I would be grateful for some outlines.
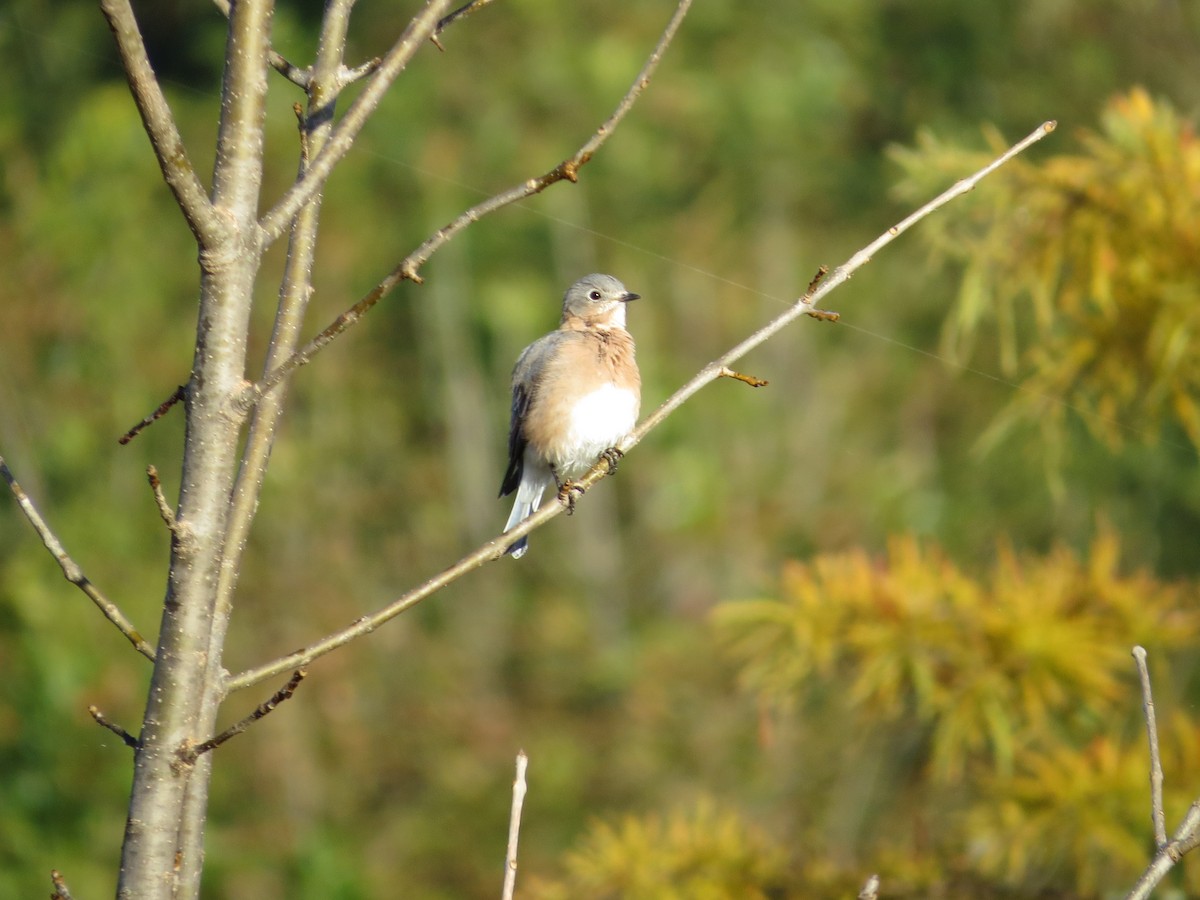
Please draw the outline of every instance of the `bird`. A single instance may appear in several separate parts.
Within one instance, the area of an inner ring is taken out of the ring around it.
[[[560,326],[523,349],[513,369],[508,465],[500,489],[501,499],[516,490],[516,498],[504,530],[508,531],[539,508],[544,491],[553,485],[569,499],[571,482],[584,474],[604,455],[614,470],[620,452],[616,446],[634,427],[640,411],[640,375],[635,358],[635,342],[626,328],[626,304],[641,297],[610,274],[589,274],[578,280],[564,293]],[[505,551],[518,559],[527,552],[527,537],[520,538]]]

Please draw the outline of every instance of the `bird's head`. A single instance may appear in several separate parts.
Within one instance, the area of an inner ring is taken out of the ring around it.
[[[625,304],[633,300],[639,299],[640,295],[628,291],[620,280],[610,275],[602,274],[591,274],[580,279],[565,292],[563,303],[563,323],[576,318],[589,327],[625,327]]]

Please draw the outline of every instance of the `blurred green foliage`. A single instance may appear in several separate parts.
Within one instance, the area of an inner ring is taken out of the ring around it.
[[[512,759],[520,746],[531,755],[521,882],[539,874],[546,891],[606,872],[676,878],[700,855],[765,891],[851,895],[871,870],[902,887],[952,895],[957,885],[1030,896],[1034,885],[1091,891],[1145,857],[1145,767],[1139,762],[1136,689],[1120,673],[1137,632],[1156,627],[1171,788],[1187,794],[1191,727],[1165,710],[1186,710],[1197,698],[1185,647],[1170,653],[1170,628],[1192,628],[1200,474],[1180,403],[1195,401],[1188,353],[1174,367],[1126,372],[1121,402],[1101,412],[1139,440],[1102,441],[1079,392],[1063,395],[1058,434],[1016,426],[984,454],[978,438],[1019,398],[1051,340],[1076,340],[1093,284],[1061,279],[1075,294],[1053,310],[1051,339],[1014,308],[1010,344],[1003,305],[975,317],[968,334],[955,298],[1008,297],[1011,306],[1037,291],[1022,259],[1014,274],[952,252],[940,234],[970,249],[1006,233],[1040,252],[1109,243],[1133,268],[1105,264],[1114,320],[1145,328],[1189,316],[1181,248],[1145,251],[1154,208],[1194,213],[1196,197],[1149,177],[1123,220],[1018,214],[1035,197],[1041,211],[1071,179],[1128,173],[1085,188],[1127,205],[1138,172],[1177,172],[1200,87],[1192,75],[1197,12],[1142,0],[975,4],[698,2],[635,112],[572,186],[563,185],[477,224],[426,268],[427,284],[405,286],[295,378],[241,582],[226,664],[236,671],[356,619],[495,533],[507,511],[493,499],[503,470],[508,374],[518,350],[553,325],[564,285],[586,270],[612,270],[646,298],[631,311],[649,407],[798,294],[820,263],[837,264],[910,208],[896,180],[923,185],[922,199],[964,174],[988,148],[978,133],[1025,134],[1047,117],[1063,128],[997,182],[920,226],[932,249],[905,237],[858,274],[831,304],[844,314],[839,326],[805,322],[746,359],[743,368],[772,384],[759,391],[716,383],[654,433],[572,516],[534,535],[531,554],[472,575],[358,645],[319,661],[296,698],[219,753],[214,779],[205,890],[214,897],[442,897],[494,895],[500,886]],[[154,634],[169,546],[142,474],[149,462],[161,471],[171,497],[181,424],[174,412],[124,449],[116,438],[188,378],[196,297],[195,247],[154,165],[103,22],[91,2],[16,0],[0,9],[0,450],[90,577]],[[345,165],[329,182],[310,329],[316,332],[465,205],[553,166],[609,114],[670,15],[666,1],[618,6],[541,0],[490,4],[417,56]],[[132,728],[142,707],[149,669],[79,595],[67,586],[12,504],[0,501],[0,897],[48,891],[48,870],[65,873],[78,897],[112,889],[130,770],[127,752],[85,712],[90,702]],[[744,596],[792,596],[776,584],[782,559],[872,560],[889,547],[898,604],[922,584],[934,612],[906,617],[903,630],[813,609],[812,629],[842,623],[867,644],[826,631],[831,670],[810,661],[810,677],[786,714],[741,693],[706,624],[719,601]],[[156,67],[203,178],[210,171],[222,49],[222,21],[210,4],[140,5]],[[268,193],[283,191],[295,173],[294,92],[278,82],[268,120]],[[352,60],[382,52],[409,12],[359,2],[351,39]],[[275,45],[298,64],[312,55],[318,9],[281,6],[275,17]],[[259,359],[271,325],[274,285],[262,281],[252,351]],[[1172,361],[1127,351],[1109,370]],[[1059,737],[1025,732],[1038,709]],[[887,147],[933,134],[889,164]],[[234,698],[230,722],[264,697]],[[1150,612],[1173,604],[1182,619],[1156,622]],[[1063,641],[1098,661],[1063,660]],[[1117,546],[1126,576],[1097,553]],[[970,782],[965,794],[947,785],[950,772]],[[998,670],[963,657],[970,645]]]

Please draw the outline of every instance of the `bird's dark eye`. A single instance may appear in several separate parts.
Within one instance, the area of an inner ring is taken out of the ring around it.
[[[600,300],[602,296],[601,291],[593,289],[588,295],[591,300],[596,301]]]

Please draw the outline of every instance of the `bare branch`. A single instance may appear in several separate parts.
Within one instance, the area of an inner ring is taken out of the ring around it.
[[[956,185],[886,232],[840,267],[814,291],[806,294],[772,321],[703,369],[677,391],[623,440],[617,449],[623,453],[635,446],[654,428],[704,386],[721,376],[722,370],[767,340],[789,323],[813,310],[816,302],[841,284],[870,260],[872,254],[924,217],[977,184],[982,178],[1053,130],[1054,122],[1047,122],[992,163]],[[448,568],[370,615],[364,616],[340,631],[330,634],[307,647],[265,664],[245,671],[229,679],[225,688],[230,692],[253,685],[297,666],[302,666],[370,632],[485,562],[503,556],[508,546],[563,512],[564,504],[545,504],[538,511],[498,537],[483,544]],[[612,460],[602,456],[590,471],[571,486],[580,495],[612,471]]]
[[[232,738],[244,732],[254,723],[274,711],[278,706],[292,697],[300,683],[307,677],[307,670],[298,668],[292,675],[288,682],[278,691],[248,715],[214,737],[181,752],[181,760],[187,764],[193,763],[199,756],[216,748]]]
[[[763,343],[801,315],[812,315],[819,301],[850,278],[853,273],[868,263],[874,254],[935,210],[972,189],[985,177],[1054,130],[1056,123],[1049,120],[983,168],[967,178],[961,180],[881,235],[839,267],[828,277],[820,278],[817,287],[801,296],[793,306],[703,369],[640,424],[619,446],[620,450],[627,451],[636,445],[646,434],[703,387],[720,375],[720,371]],[[587,488],[604,475],[603,467],[598,466],[578,483]],[[834,315],[821,312],[818,319]]]
[[[350,150],[358,134],[385,94],[411,59],[432,33],[438,19],[450,5],[450,0],[429,0],[425,7],[410,23],[382,61],[367,85],[332,131],[326,144],[314,159],[302,178],[298,180],[261,219],[260,226],[263,247],[267,246],[282,235],[299,209],[321,190],[333,169]]]
[[[1150,760],[1150,774],[1152,814],[1156,850],[1161,850],[1167,843],[1165,816],[1163,805],[1163,772],[1159,747],[1155,710],[1145,648],[1136,645],[1132,651],[1139,677],[1142,695],[1144,716],[1147,728]]]
[[[256,403],[298,368],[308,363],[318,352],[360,320],[368,311],[402,281],[423,282],[419,270],[434,253],[466,227],[487,215],[513,203],[539,193],[554,183],[565,180],[577,181],[578,171],[595,153],[611,134],[649,84],[649,80],[690,7],[692,0],[682,0],[651,54],[614,112],[572,156],[541,176],[529,179],[470,208],[432,235],[402,261],[378,284],[353,306],[341,314],[325,329],[259,382],[248,388],[238,401],[239,408],[245,410]]]
[[[162,417],[177,403],[186,398],[186,385],[180,385],[172,395],[160,405],[157,409],[126,432],[117,442],[122,445],[126,445],[150,425]]]
[[[213,205],[191,162],[169,106],[150,64],[138,25],[129,0],[100,0],[101,9],[114,35],[129,85],[164,178],[198,242],[205,246],[221,227]]]
[[[121,726],[106,719],[96,705],[89,705],[88,712],[98,724],[118,736],[129,747],[136,750],[140,748],[140,742]]]
[[[505,875],[502,896],[502,900],[512,900],[515,888],[518,842],[523,804],[527,789],[526,774],[528,758],[523,750],[518,753],[516,760],[516,772],[514,780],[506,856]]]
[[[130,642],[138,652],[151,661],[155,660],[155,652],[114,603],[105,597],[85,575],[80,567],[67,553],[63,546],[17,481],[1,455],[0,457],[0,474],[8,484],[22,511],[31,524],[46,547],[59,564],[66,579],[83,591]]]

